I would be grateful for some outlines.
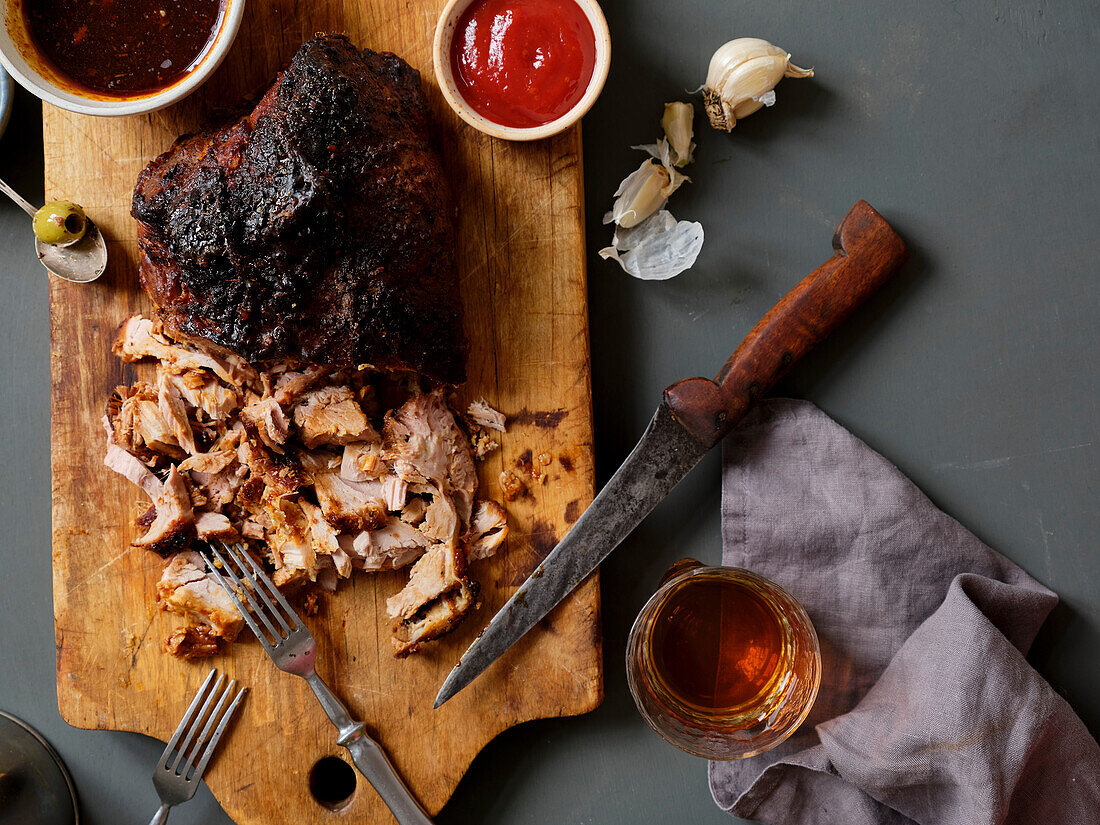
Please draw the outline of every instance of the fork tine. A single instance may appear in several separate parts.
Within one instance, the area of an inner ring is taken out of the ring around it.
[[[205,750],[205,743],[218,721],[226,702],[233,693],[237,683],[235,679],[229,682],[221,693],[217,703],[210,712],[200,735],[194,740],[193,747],[188,757],[183,763],[180,773],[186,781],[194,781],[200,777],[196,769],[189,778],[187,774],[197,767],[197,763]]]
[[[286,618],[290,620],[290,624],[283,622],[288,632],[302,625],[297,612],[292,609],[287,601],[262,568],[245,550],[243,545],[237,544],[232,545],[222,542],[223,546],[246,575],[254,581],[265,586],[258,591],[262,597],[266,595],[265,601],[279,619],[282,620],[282,615],[270,600],[273,597],[286,613]]]
[[[157,764],[157,768],[166,768],[168,759],[172,754],[181,736],[191,724],[192,716],[203,699],[212,681],[217,675],[217,669],[212,667],[210,672],[195,696],[169,741]]]
[[[241,601],[238,597],[235,589],[226,578],[218,569],[211,559],[205,558],[208,570],[231,599],[243,619],[256,637],[266,649],[270,651],[270,645],[250,611]]]
[[[224,713],[209,739],[205,749],[201,755],[195,769],[194,777],[196,781],[201,778],[214,751],[227,726],[233,717],[248,688],[241,688],[236,694],[231,703]]]
[[[177,757],[166,766],[170,773],[178,773],[177,769],[182,762],[186,768],[185,755],[189,749],[196,733],[200,727],[202,720],[206,717],[211,704],[220,692],[225,678],[223,674],[219,674],[214,686],[200,710],[193,720],[183,740],[177,750]]]
[[[214,564],[208,564],[212,571],[237,605],[239,611],[255,634],[267,648],[277,645],[284,639],[284,635],[279,632],[271,622],[258,602],[254,598],[250,588],[246,586],[223,555],[211,544],[210,549],[222,566],[220,572]],[[263,623],[271,635],[271,641],[264,637],[253,618]],[[250,619],[250,613],[241,603],[239,595],[242,591],[251,608],[252,619]],[[233,581],[234,587],[229,587],[225,582],[221,573],[227,574]]]
[[[270,579],[256,563],[241,545],[232,545],[221,541],[223,549],[231,561],[233,561],[243,577],[247,579],[253,585],[251,592],[262,600],[264,604],[269,610],[269,617],[275,618],[288,635],[294,629],[272,601],[271,594],[278,594],[278,590]],[[246,557],[249,563],[245,564]]]

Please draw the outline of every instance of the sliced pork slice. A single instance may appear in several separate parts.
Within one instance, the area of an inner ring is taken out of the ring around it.
[[[236,461],[235,454],[231,454],[235,459],[222,469],[212,473],[195,470],[189,472],[193,487],[198,489],[207,499],[207,507],[214,510],[219,511],[234,501],[248,471]]]
[[[279,404],[288,407],[295,403],[302,394],[313,387],[332,372],[332,367],[325,365],[311,365],[300,371],[293,371],[287,370],[278,376],[273,387],[273,393],[276,400]]]
[[[272,528],[267,534],[269,554],[275,568],[273,580],[277,587],[297,583],[308,579],[315,582],[318,568],[309,519],[297,500],[279,496],[268,487],[263,496],[262,504],[271,521]]]
[[[310,476],[298,462],[290,456],[271,451],[250,433],[249,439],[238,447],[238,460],[249,470],[253,477],[262,481],[265,485],[281,495],[288,495],[295,492],[300,488],[310,483]]]
[[[174,382],[167,380],[167,374],[163,369],[160,373],[157,389],[157,408],[161,418],[166,422],[177,442],[189,456],[199,452],[196,443],[184,400],[178,388]]]
[[[123,361],[132,362],[148,357],[158,359],[168,368],[181,372],[188,370],[207,369],[232,386],[241,386],[247,381],[257,379],[257,373],[243,358],[231,353],[223,352],[216,356],[192,346],[174,343],[169,340],[160,324],[139,314],[130,317],[121,325],[111,351]]]
[[[472,422],[482,427],[504,433],[506,429],[506,419],[504,415],[489,405],[482,397],[467,406],[467,413]]]
[[[378,440],[378,435],[371,426],[366,416],[356,401],[350,388],[346,386],[331,386],[305,392],[293,412],[293,417],[299,431],[299,438],[309,450],[322,444],[343,445],[353,442]]]
[[[120,447],[115,439],[114,430],[108,417],[104,415],[102,423],[106,431],[107,450],[104,459],[105,466],[120,474],[139,487],[152,499],[156,500],[162,493],[162,484],[143,462],[133,455]]]
[[[399,568],[411,563],[424,554],[431,542],[423,533],[396,517],[389,517],[381,528],[359,532],[353,536],[344,533],[339,536],[340,545],[351,558],[354,565],[366,571],[375,571]]]
[[[469,561],[484,559],[494,554],[507,537],[508,533],[507,517],[503,508],[493,500],[479,500],[476,504],[471,522],[467,532],[463,539]]]
[[[476,595],[472,588],[462,586],[441,595],[435,599],[410,619],[399,622],[395,625],[393,642],[396,657],[401,658],[417,653],[423,643],[437,639],[449,633],[461,622],[476,603]]]
[[[176,629],[165,639],[163,647],[164,651],[175,656],[188,659],[203,658],[216,655],[219,651],[219,638],[210,627],[203,625],[198,626],[188,625]]]
[[[465,578],[465,563],[464,552],[452,544],[435,544],[413,565],[407,585],[397,594],[387,600],[387,613],[396,621],[394,642],[396,655],[402,657],[416,651],[419,644],[444,634],[458,624],[474,603],[476,586]]]
[[[256,518],[250,517],[241,521],[239,531],[242,537],[262,542],[265,538],[265,531],[263,526]]]
[[[326,520],[341,531],[351,532],[378,528],[386,523],[387,509],[384,487],[381,481],[357,482],[345,481],[337,471],[328,470],[324,472],[313,472],[314,489],[320,506]]]
[[[155,518],[143,536],[133,542],[133,546],[146,547],[162,554],[178,550],[186,546],[194,534],[194,516],[189,492],[182,476],[173,464],[161,489],[160,493],[154,500]]]
[[[369,442],[348,443],[344,447],[340,469],[340,476],[348,481],[363,482],[376,479],[388,470],[381,456],[382,449],[380,439]]]
[[[419,529],[435,541],[454,544],[461,531],[461,526],[454,502],[447,496],[437,492],[427,507],[423,523],[419,525]]]
[[[195,529],[198,539],[209,542],[217,540],[228,541],[237,541],[240,537],[238,531],[234,528],[228,517],[220,513],[210,512],[201,512],[196,515],[195,522]]]
[[[157,454],[180,460],[187,456],[168,423],[161,414],[155,389],[146,384],[140,382],[129,388],[119,387],[108,403],[107,414],[115,434],[115,438],[120,447],[150,463],[155,462]]]
[[[318,557],[324,556],[331,558],[338,574],[342,578],[348,578],[351,574],[352,566],[351,559],[340,545],[336,531],[325,518],[320,508],[303,499],[298,502],[308,521],[313,548]]]
[[[177,373],[165,369],[158,364],[158,387],[163,383],[171,385],[190,408],[202,411],[206,418],[214,422],[223,422],[240,407],[240,398],[237,393],[220,383],[216,378],[201,370],[186,370]]]
[[[387,510],[395,512],[400,510],[404,507],[408,493],[408,485],[406,481],[394,475],[386,475],[381,479],[382,491]]]
[[[217,474],[237,463],[238,457],[235,450],[217,450],[193,455],[176,465],[181,472],[190,471],[205,474]]]
[[[477,489],[477,475],[468,442],[445,402],[443,387],[411,398],[397,410],[386,414],[383,434],[384,458],[391,463],[397,475],[408,482],[427,482],[454,498],[459,515],[463,522],[468,522],[472,513],[473,499]]]
[[[218,638],[233,642],[243,626],[243,620],[227,593],[207,571],[203,559],[197,552],[187,550],[174,555],[166,566],[157,585],[158,600],[164,609],[184,617],[190,626],[207,628]]]
[[[269,449],[279,454],[284,453],[283,446],[290,434],[290,421],[286,416],[282,408],[272,396],[249,402],[240,412],[240,418],[249,433],[255,433],[256,437]]]
[[[419,525],[424,519],[428,506],[428,502],[423,498],[419,496],[415,496],[408,499],[405,505],[401,510],[400,519],[405,522],[411,525]]]

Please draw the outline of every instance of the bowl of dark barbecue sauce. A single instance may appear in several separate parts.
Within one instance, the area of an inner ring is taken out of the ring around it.
[[[464,121],[490,136],[512,140],[536,140],[562,132],[580,119],[601,93],[610,65],[610,39],[606,21],[596,0],[449,0],[437,24],[433,53],[436,79],[449,105]]]
[[[239,28],[245,0],[0,0],[5,3],[4,26],[0,34],[0,59],[17,82],[47,102],[75,112],[98,115],[121,115],[154,111],[184,98],[202,84],[223,60]]]

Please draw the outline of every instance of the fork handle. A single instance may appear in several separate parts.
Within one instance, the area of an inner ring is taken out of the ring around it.
[[[355,766],[374,788],[393,814],[400,825],[432,825],[431,820],[399,776],[383,750],[365,731],[363,723],[353,720],[348,709],[315,672],[304,675],[327,715],[339,732],[337,743],[348,750]]]
[[[162,803],[162,804],[148,825],[162,825],[167,820],[170,807],[172,807],[167,803]]]

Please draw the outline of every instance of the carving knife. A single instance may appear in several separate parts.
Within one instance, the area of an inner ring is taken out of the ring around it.
[[[869,204],[861,200],[850,209],[833,236],[834,255],[805,278],[758,322],[712,381],[701,377],[685,379],[670,386],[640,441],[571,529],[499,611],[454,667],[439,691],[434,706],[438,708],[492,664],[591,573],[783,374],[845,319],[901,267],[908,255],[903,240]]]

